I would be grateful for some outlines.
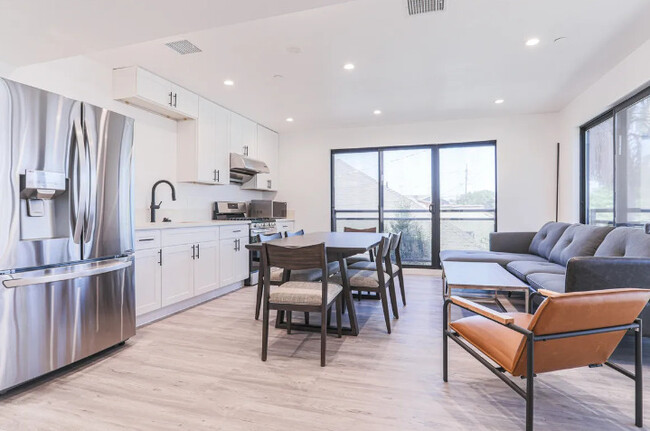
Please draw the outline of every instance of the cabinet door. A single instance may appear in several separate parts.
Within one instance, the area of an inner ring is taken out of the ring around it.
[[[236,260],[236,239],[226,239],[220,240],[219,260],[220,262],[220,286],[223,287],[234,283],[236,280],[237,269],[235,268]]]
[[[217,177],[216,169],[217,151],[217,105],[205,99],[199,98],[199,117],[197,121],[198,130],[197,131],[197,168],[198,166],[197,178],[199,182],[209,183],[211,182],[216,183]]]
[[[216,175],[217,179],[216,184],[230,184],[230,178],[229,174],[230,166],[230,144],[229,140],[230,130],[230,111],[215,104],[215,168],[217,171]]]
[[[277,183],[278,176],[279,152],[279,141],[278,134],[262,126],[258,126],[257,130],[258,154],[258,159],[265,162],[268,165],[270,172],[269,174],[257,174],[257,188],[272,191],[278,190]]]
[[[238,250],[236,251],[235,262],[236,274],[235,281],[241,281],[246,279],[250,276],[249,265],[249,250],[245,247],[248,243],[248,237],[240,237],[239,239]]]
[[[160,263],[160,255],[161,249],[149,249],[145,250],[136,251],[135,256],[135,279],[136,301],[136,315],[141,315],[161,308],[161,285],[162,271]]]
[[[162,306],[166,306],[183,300],[193,296],[193,282],[194,264],[192,246],[186,244],[184,245],[172,246],[163,248],[162,285]]]
[[[192,118],[197,118],[199,115],[199,96],[175,84],[172,84],[173,100],[173,107],[178,111]]]
[[[219,248],[220,246],[218,241],[211,241],[197,244],[197,248],[196,255],[194,273],[194,296],[211,291],[219,287],[220,283],[219,276]]]
[[[151,101],[164,106],[171,106],[172,102],[172,86],[170,82],[143,69],[137,68],[137,91],[138,95]]]
[[[252,121],[236,113],[231,113],[230,122],[230,151],[236,153],[244,155],[253,158],[257,158],[257,125]]]

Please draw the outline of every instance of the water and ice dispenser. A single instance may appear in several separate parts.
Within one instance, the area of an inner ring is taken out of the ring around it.
[[[69,236],[68,230],[70,215],[69,193],[67,193],[67,179],[64,173],[39,170],[27,170],[20,177],[21,217],[21,240],[55,238]]]

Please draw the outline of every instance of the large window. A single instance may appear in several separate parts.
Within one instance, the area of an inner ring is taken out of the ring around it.
[[[585,223],[624,226],[642,226],[650,220],[650,88],[618,106],[582,127],[582,155],[583,159],[582,184],[582,218]]]
[[[362,228],[375,228],[380,232],[403,232],[401,251],[403,262],[409,266],[438,266],[438,254],[441,249],[488,249],[489,234],[496,227],[496,142],[481,142],[477,143],[377,148],[332,151],[332,231],[343,231],[345,227]]]

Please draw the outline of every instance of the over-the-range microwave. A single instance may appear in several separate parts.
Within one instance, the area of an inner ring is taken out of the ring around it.
[[[249,207],[249,216],[257,218],[287,218],[287,203],[278,201],[268,200],[252,200]]]

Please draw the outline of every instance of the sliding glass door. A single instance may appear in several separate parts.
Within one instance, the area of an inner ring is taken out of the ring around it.
[[[403,263],[410,266],[439,267],[438,254],[441,249],[487,249],[489,233],[496,229],[496,145],[494,141],[481,143],[375,148],[332,151],[332,231],[343,231],[345,227],[362,228],[375,228],[380,232],[403,232],[401,251]]]

